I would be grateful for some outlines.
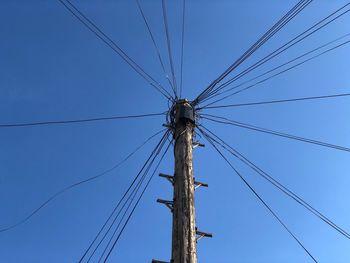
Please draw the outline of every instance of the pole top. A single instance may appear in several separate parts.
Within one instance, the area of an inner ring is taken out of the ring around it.
[[[194,124],[195,122],[195,113],[194,109],[187,99],[180,99],[176,101],[175,110],[175,121],[177,122],[181,121],[190,122]]]
[[[176,102],[176,104],[183,104],[188,103],[190,102],[186,99],[178,99]]]

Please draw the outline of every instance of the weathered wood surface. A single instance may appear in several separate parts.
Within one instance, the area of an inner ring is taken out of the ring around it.
[[[194,125],[190,122],[183,120],[177,119],[175,125],[175,130],[174,134],[175,142],[175,147],[174,151],[175,159],[174,190],[173,220],[172,239],[172,262],[177,263],[197,263],[196,242],[195,211],[194,202],[194,182],[193,173],[192,150],[193,131]]]

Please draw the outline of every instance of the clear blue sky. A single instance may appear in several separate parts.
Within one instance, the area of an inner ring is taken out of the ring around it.
[[[0,0],[0,124],[161,112],[167,109],[167,102],[110,49],[80,23],[57,1]],[[0,129],[0,228],[5,227],[19,221],[54,193],[66,186],[94,175],[111,167],[152,134],[161,129],[165,119],[159,116],[153,118],[104,122]],[[200,230],[213,233],[213,239],[202,239],[198,244],[198,260],[203,263],[223,262],[312,262],[308,256],[247,189],[206,141],[207,147],[194,150],[195,179],[209,183],[209,188],[196,191],[197,226]],[[57,198],[27,222],[9,231],[0,233],[0,263],[57,263],[77,261],[141,166],[149,152],[155,144],[155,139],[123,166],[104,177],[76,188]],[[345,152],[216,124],[203,120],[202,124],[212,129],[254,162],[345,229],[350,231],[349,187],[350,155]],[[270,0],[233,1],[187,0],[184,64],[184,97],[191,100],[297,2]],[[252,124],[344,146],[350,147],[349,98],[333,99],[206,111]],[[224,102],[231,103],[344,93],[349,92],[350,47],[345,46]],[[154,201],[158,198],[171,199],[172,194],[170,184],[161,178],[155,177],[111,257],[111,262],[150,262],[152,258],[169,261],[171,246],[171,216],[168,210]],[[350,262],[350,241],[339,234],[262,180],[253,172],[239,163],[233,162],[245,177],[280,216],[319,262],[341,263]],[[166,84],[153,47],[134,1],[112,1],[72,0],[88,17],[92,19],[134,59],[155,78]],[[347,2],[340,0],[322,0],[314,2],[248,60],[241,69],[262,57]],[[350,32],[350,15],[347,15],[301,43],[264,67],[268,69],[322,44]],[[165,61],[167,57],[160,0],[142,0],[143,6]],[[177,75],[179,71],[181,24],[181,1],[168,1],[169,21]],[[160,168],[161,172],[172,173],[174,160],[170,151]],[[263,72],[262,68],[250,76]]]

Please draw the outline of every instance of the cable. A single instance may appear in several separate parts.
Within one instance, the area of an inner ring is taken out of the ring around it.
[[[247,90],[271,79],[282,74],[295,68],[303,64],[321,56],[329,52],[341,47],[350,43],[350,40],[348,40],[336,46],[326,50],[318,54],[300,62],[294,65],[283,70],[272,75],[253,84],[239,90],[223,97],[217,100],[206,105],[207,106],[212,105],[227,98]]]
[[[163,19],[164,23],[165,30],[166,34],[167,47],[170,64],[173,81],[173,89],[175,97],[176,100],[177,98],[177,87],[175,73],[173,60],[172,55],[171,44],[170,40],[168,24],[166,8],[165,0],[162,0]]]
[[[73,9],[69,7],[61,0],[59,0],[71,13],[91,31],[106,44],[113,50],[128,64],[142,77],[152,86],[160,92],[168,99],[172,99],[171,95],[164,89],[160,83],[155,80],[147,73],[133,60],[110,38],[101,30],[97,27],[95,23],[84,15],[81,11],[68,0],[66,0]],[[74,10],[79,13],[80,17],[74,12]],[[86,21],[81,18],[82,16]],[[107,39],[103,39],[104,36]],[[97,34],[100,33],[101,35]]]
[[[249,49],[232,65],[225,71],[228,72],[230,71],[228,70],[232,70],[237,67],[243,62],[245,56],[247,59],[249,56],[249,52],[254,52],[259,46],[260,48],[260,42],[264,39],[270,34],[273,36],[272,32],[276,29],[275,33],[276,32],[282,27],[291,20],[286,20],[287,17],[297,9],[301,10],[300,9],[299,5],[304,1],[301,1],[296,5],[283,17],[267,32]],[[219,83],[219,79],[217,79],[202,93],[198,96],[198,100],[195,102],[197,103],[204,99],[206,97],[211,93],[215,86],[215,85]]]
[[[180,79],[180,98],[182,97],[182,93],[183,77],[183,65],[184,51],[184,47],[185,29],[185,18],[186,4],[186,0],[183,0],[182,20],[182,30],[181,47],[181,62]]]
[[[160,92],[164,96],[168,99],[172,99],[171,95],[162,87],[163,86],[147,73],[132,59],[109,37],[100,29],[97,26],[93,21],[88,18],[74,5],[68,0],[58,0],[66,9],[101,40],[115,52],[130,66],[143,78],[152,86]],[[68,7],[67,2],[69,5]]]
[[[48,125],[66,124],[71,123],[79,123],[90,122],[101,121],[110,120],[125,119],[138,118],[149,117],[165,115],[166,113],[164,112],[162,113],[155,113],[136,115],[117,116],[107,117],[93,118],[85,119],[69,120],[49,121],[36,122],[28,123],[7,124],[0,124],[0,128],[21,127],[31,126]]]
[[[239,79],[253,70],[258,67],[264,64],[278,55],[287,50],[293,46],[311,35],[315,33],[327,25],[344,15],[348,12],[350,11],[350,9],[347,10],[342,13],[321,26],[318,26],[321,24],[338,12],[343,9],[348,5],[350,4],[350,2],[332,13],[325,18],[320,21],[309,28],[292,39],[274,51],[269,54],[265,57],[261,59],[257,62],[248,68],[226,82],[219,86],[216,92],[221,89],[222,89],[230,84],[235,81]],[[316,27],[317,28],[309,33],[307,33],[311,30]]]
[[[202,118],[215,122],[239,127],[256,131],[286,138],[300,141],[308,143],[326,147],[335,149],[343,151],[350,152],[350,149],[346,147],[336,145],[323,142],[310,139],[292,135],[280,132],[267,129],[240,122],[235,121],[222,117],[212,115],[208,114],[202,114]],[[216,118],[218,119],[212,119],[204,116],[207,116]]]
[[[165,132],[161,139],[155,147],[138,173],[135,177],[130,185],[123,195],[121,199],[120,199],[110,215],[109,216],[95,237],[83,254],[79,261],[79,263],[81,263],[86,256],[106,226],[112,217],[119,207],[121,203],[127,195],[137,180],[140,176],[142,172],[145,168],[161,144],[164,140],[165,136],[170,132],[168,131],[166,132]]]
[[[313,261],[317,263],[317,261],[301,242],[291,231],[286,225],[271,208],[254,189],[248,182],[240,173],[231,163],[217,147],[212,140],[203,133],[202,132],[203,135],[207,140],[215,149],[226,162],[235,172],[248,188],[269,211],[275,218],[284,228],[293,238],[299,245],[310,257]]]
[[[161,57],[160,51],[154,37],[149,24],[148,23],[139,0],[135,0],[146,27],[152,41],[153,45],[155,49],[164,74],[169,83],[171,88],[173,89],[173,86],[169,78],[164,65],[163,61]]]
[[[344,35],[324,44],[307,52],[288,61],[263,73],[240,84],[232,87],[228,89],[221,92],[216,92],[214,96],[209,97],[205,100],[201,101],[203,102],[211,98],[213,98],[226,93],[230,91],[238,88],[250,82],[268,74],[291,63],[300,59],[321,49],[349,36],[350,34],[350,33],[348,33]],[[229,85],[224,85],[226,86],[222,86],[223,88]],[[313,58],[316,58],[317,54],[316,56]]]
[[[110,215],[107,219],[104,224],[99,231],[92,242],[91,242],[89,246],[86,250],[81,258],[80,257],[79,263],[82,262],[85,257],[92,247],[94,243],[95,243],[99,236],[101,234],[105,227],[112,217],[117,210],[121,203],[127,195],[141,174],[144,169],[151,159],[152,157],[160,146],[162,142],[163,142],[165,137],[168,132],[168,130],[163,136],[162,138],[156,146],[152,151],[150,155],[138,173],[133,180],[131,184],[125,192],[121,199],[120,199]],[[104,235],[103,240],[105,236],[106,235]],[[109,227],[108,231],[110,229]],[[98,245],[99,246],[100,242]],[[95,251],[94,249],[94,251],[93,254]]]
[[[0,229],[0,233],[3,232],[7,231],[16,227],[26,222],[27,221],[37,213],[50,202],[54,200],[57,197],[67,191],[71,189],[87,182],[94,180],[103,176],[115,169],[117,168],[124,163],[153,138],[158,135],[166,129],[162,129],[164,130],[159,131],[148,138],[140,145],[122,160],[112,167],[96,175],[68,186],[60,190],[53,195],[44,202],[37,208],[28,215],[28,216],[14,224],[4,228]]]
[[[251,47],[237,60],[223,73],[215,80],[193,101],[193,105],[196,105],[204,99],[206,95],[208,95],[221,80],[222,80],[236,68],[245,60],[267,41],[282,28],[299,13],[307,6],[313,1],[311,0],[309,1],[300,1],[284,16],[268,31]]]
[[[350,93],[344,93],[342,94],[338,94],[319,96],[308,97],[296,98],[287,99],[268,101],[255,102],[245,103],[233,104],[225,105],[211,106],[205,107],[201,107],[196,110],[211,109],[221,108],[234,107],[249,106],[262,105],[278,103],[293,102],[298,101],[311,100],[324,99],[341,97],[350,96]]]
[[[246,69],[234,77],[222,84],[216,91],[222,89],[233,82],[239,79],[253,70],[258,67],[264,64],[275,57],[303,40],[341,17],[346,14],[350,11],[350,9],[345,10],[344,12],[335,17],[328,21],[327,20],[349,5],[350,3],[346,4],[329,15],[306,30],[301,33],[289,41],[284,44],[280,47]],[[326,23],[321,24],[326,21]]]
[[[289,197],[291,198],[310,212],[316,216],[334,229],[345,237],[350,239],[350,234],[333,222],[327,217],[320,212],[300,197],[279,182],[260,168],[227,143],[222,139],[205,127],[199,124],[200,127],[196,127],[201,131],[199,132],[205,133],[214,141],[239,160],[252,169],[259,175]],[[204,131],[200,128],[201,127],[206,130]],[[215,136],[215,140],[213,137],[210,136]],[[208,131],[210,135],[206,133]]]
[[[110,226],[99,243],[96,247],[89,259],[88,262],[90,262],[90,260],[95,252],[106,237],[108,233],[116,222],[117,219],[123,210],[127,203],[129,203],[117,226],[115,230],[111,236],[100,257],[99,262],[101,262],[102,258],[111,242],[118,229],[125,217],[128,211],[141,186],[145,179],[155,160],[160,153],[166,141],[166,140],[169,136],[170,132],[168,131],[163,139],[161,143],[153,154],[152,160],[148,163],[146,168],[143,173],[140,179],[128,197],[110,225]]]
[[[108,248],[112,242],[118,230],[130,207],[138,192],[150,169],[154,162],[155,158],[154,158],[152,163],[147,167],[147,171],[145,171],[144,175],[141,182],[138,184],[137,189],[130,200],[128,207],[118,225],[112,235],[101,256],[99,260],[99,262],[101,262],[104,255]],[[162,160],[169,148],[171,144],[169,143],[167,148],[166,149],[153,172],[145,186],[144,191],[153,177],[160,164]],[[124,225],[114,243],[108,253],[107,256],[104,261],[105,263],[108,258],[115,245],[119,239],[128,221],[129,220],[126,220]],[[161,149],[164,145],[164,142],[157,154],[158,155],[159,154]],[[130,218],[134,210],[130,213],[129,218]],[[139,198],[140,200],[143,194],[141,194]],[[137,205],[138,204],[135,204],[135,209]]]
[[[134,206],[132,210],[122,228],[119,234],[113,244],[106,257],[103,262],[105,263],[109,257],[114,248],[121,236],[132,216],[140,201],[149,185],[154,175],[162,161],[169,148],[171,144],[172,143],[169,143],[160,160],[157,165],[152,174],[148,180],[142,192]]]

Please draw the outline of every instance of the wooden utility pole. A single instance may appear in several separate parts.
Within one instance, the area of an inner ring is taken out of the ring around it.
[[[172,259],[174,263],[197,263],[196,242],[195,211],[194,200],[194,184],[193,171],[192,148],[194,124],[194,111],[191,105],[186,100],[180,100],[175,106],[174,148],[175,162],[174,185],[173,223],[172,236]]]
[[[174,176],[164,174],[160,174],[161,177],[165,178],[171,182],[174,188],[173,200],[169,201],[160,199],[156,201],[167,206],[173,212],[172,241],[172,254],[171,263],[197,263],[197,257],[196,244],[199,239],[203,237],[212,237],[212,235],[207,233],[197,231],[195,219],[195,215],[194,192],[197,187],[202,186],[206,187],[209,185],[194,181],[193,170],[192,150],[193,148],[193,134],[195,126],[195,113],[193,108],[187,100],[182,99],[177,101],[170,113],[171,123],[171,129],[173,130],[174,146],[175,167]],[[153,263],[165,263],[162,261],[152,260]],[[201,144],[196,145],[203,146]]]

